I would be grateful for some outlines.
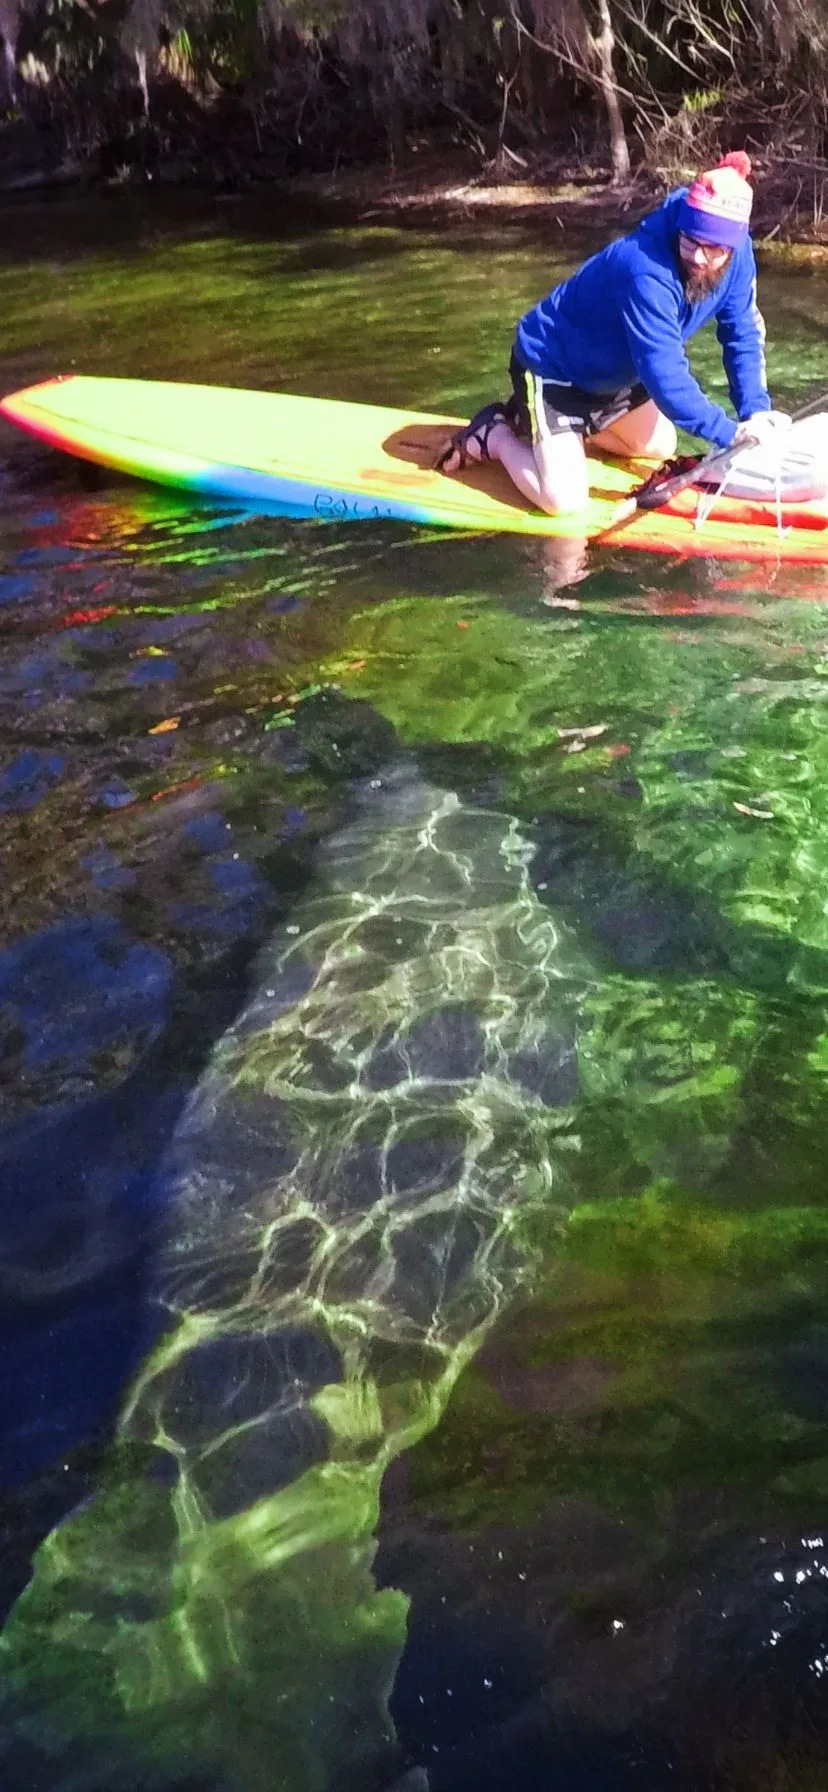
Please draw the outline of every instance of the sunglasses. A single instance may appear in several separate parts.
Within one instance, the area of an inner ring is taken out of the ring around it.
[[[707,266],[714,267],[721,265],[730,255],[730,250],[726,247],[704,243],[680,231],[679,236],[680,249],[690,257],[694,258],[700,251]]]

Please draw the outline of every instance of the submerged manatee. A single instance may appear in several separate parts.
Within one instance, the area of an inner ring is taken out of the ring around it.
[[[201,1763],[209,1784],[243,1792],[325,1792],[334,1785],[369,1792],[395,1767],[386,1701],[405,1634],[406,1599],[376,1589],[371,1572],[381,1478],[388,1463],[438,1422],[458,1375],[532,1265],[525,1221],[542,1209],[547,1241],[572,1206],[577,1021],[591,974],[575,943],[530,887],[531,844],[510,816],[465,806],[403,764],[358,790],[354,820],[322,848],[316,880],[291,921],[261,958],[255,996],[220,1044],[179,1128],[169,1161],[171,1223],[154,1290],[170,1327],[129,1393],[100,1493],[47,1539],[4,1634],[5,1673],[15,1734],[50,1750],[55,1786],[185,1786]]]

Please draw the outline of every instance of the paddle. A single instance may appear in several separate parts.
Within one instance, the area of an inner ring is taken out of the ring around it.
[[[661,480],[655,475],[620,505],[612,522],[592,538],[594,542],[600,542],[620,528],[624,527],[640,513],[659,508],[680,492],[710,473],[724,475],[744,451],[758,444],[758,437],[748,437],[723,449],[714,449],[705,456],[672,475]],[[823,392],[817,397],[791,415],[792,425],[828,405],[828,393]]]

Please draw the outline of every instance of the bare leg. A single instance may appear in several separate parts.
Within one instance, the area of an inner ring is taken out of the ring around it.
[[[489,455],[500,460],[519,489],[550,515],[581,511],[588,503],[589,487],[588,466],[581,437],[569,430],[552,434],[543,429],[531,450],[503,426],[491,435]],[[665,460],[675,454],[677,443],[675,427],[659,410],[651,399],[627,414],[608,429],[593,436],[590,443],[599,450],[622,458],[649,457]]]
[[[538,440],[532,446],[518,438],[504,421],[493,424],[485,433],[487,458],[501,463],[516,487],[527,500],[549,515],[575,515],[585,509],[589,496],[589,472],[582,439],[573,429],[551,433],[541,425]],[[644,455],[667,460],[676,450],[676,433],[673,425],[660,413],[653,401],[649,401],[590,439],[598,449],[626,459]],[[465,455],[471,460],[481,459],[479,443],[473,435],[465,439]],[[445,464],[445,472],[454,472],[462,463],[458,452],[457,465]]]
[[[581,438],[570,430],[557,435],[545,434],[534,448],[517,437],[506,423],[497,423],[487,434],[487,454],[489,459],[500,462],[517,488],[527,500],[550,515],[581,511],[588,501],[588,471]],[[480,460],[479,444],[471,436],[465,443],[465,452],[469,460]],[[456,469],[450,464],[444,468],[448,473]]]
[[[650,457],[660,460],[670,459],[676,453],[677,439],[675,427],[658,409],[653,400],[649,401],[627,413],[606,429],[591,437],[591,446],[621,458]]]
[[[521,493],[550,515],[578,513],[587,506],[589,495],[588,467],[581,438],[574,432],[568,430],[555,435],[544,433],[532,447],[520,440],[505,426],[497,432],[497,441],[490,446]]]
[[[486,431],[486,458],[500,461],[516,486],[531,503],[552,514],[564,514],[564,506],[550,503],[548,489],[535,451],[515,435],[506,423],[495,423]],[[546,539],[543,543],[544,565],[544,604],[553,605],[557,602],[577,608],[577,600],[556,598],[557,592],[579,582],[587,573],[587,539],[578,530],[578,519],[573,516],[573,536]],[[587,502],[588,492],[586,459],[580,439],[571,431],[557,437],[547,436],[543,446],[552,449],[545,462],[546,479],[556,482],[557,496],[577,483],[575,495],[580,498],[580,506],[573,503],[565,508],[575,510]],[[471,435],[465,440],[464,451],[468,459],[481,460],[479,441]]]

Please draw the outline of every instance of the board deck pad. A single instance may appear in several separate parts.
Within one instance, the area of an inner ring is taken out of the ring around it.
[[[667,509],[642,513],[616,533],[611,527],[619,502],[647,477],[653,463],[590,459],[591,484],[589,509],[580,517],[548,517],[524,501],[500,466],[475,463],[453,477],[434,470],[436,456],[463,419],[347,402],[223,387],[73,375],[55,378],[7,396],[0,404],[3,417],[50,445],[103,466],[213,498],[223,498],[293,516],[341,521],[386,518],[438,527],[559,537],[606,535],[607,544],[683,554],[828,563],[828,503],[798,504],[780,533],[772,506],[729,500],[697,526],[698,493],[688,492]]]

